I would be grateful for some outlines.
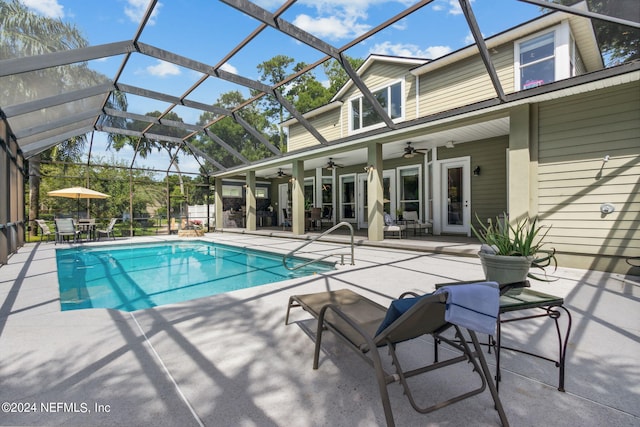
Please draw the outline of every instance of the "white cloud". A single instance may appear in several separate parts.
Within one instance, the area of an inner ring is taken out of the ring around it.
[[[22,0],[22,3],[27,7],[45,16],[46,17],[56,19],[64,17],[64,13],[63,6],[59,4],[57,0]]]
[[[125,15],[132,21],[139,24],[147,9],[149,2],[148,0],[127,0],[127,5],[124,10]],[[160,8],[162,7],[162,3],[158,2],[155,7],[148,22],[150,25],[154,25]]]
[[[229,63],[227,62],[225,62],[220,68],[221,70],[234,74],[238,75],[238,69]]]
[[[422,49],[418,46],[413,44],[393,43],[387,41],[382,43],[377,44],[370,49],[370,54],[376,54],[396,56],[411,57],[431,59],[436,59],[452,51],[451,48],[447,46],[432,46]]]
[[[471,32],[469,32],[464,39],[464,41],[465,45],[471,44],[476,42]]]
[[[314,18],[308,15],[303,14],[297,16],[293,22],[293,24],[308,32],[313,34],[321,38],[325,38],[331,40],[337,40],[356,37],[366,32],[371,26],[355,22],[356,18],[351,16],[347,17],[331,16],[320,18]]]
[[[397,30],[402,31],[407,29],[408,27],[407,19],[405,18],[401,20],[392,25],[391,27]]]
[[[433,5],[432,9],[435,11],[442,11],[446,10],[448,14],[455,15],[459,15],[463,13],[460,4],[458,0],[441,0]],[[471,0],[472,4],[475,0]]]
[[[164,61],[160,61],[155,65],[146,67],[146,71],[151,75],[160,77],[164,77],[172,75],[180,75],[181,73],[179,67],[174,64]]]

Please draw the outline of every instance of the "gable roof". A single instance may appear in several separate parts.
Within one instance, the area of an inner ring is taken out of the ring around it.
[[[357,75],[361,76],[375,63],[383,62],[392,63],[413,67],[420,66],[431,61],[431,59],[402,57],[374,54],[370,54],[363,64],[356,70]],[[353,84],[353,82],[350,78],[335,95],[331,100],[331,102],[338,100],[346,93]]]

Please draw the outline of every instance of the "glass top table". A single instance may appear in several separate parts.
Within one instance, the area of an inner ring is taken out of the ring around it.
[[[559,370],[558,390],[564,391],[565,365],[567,346],[572,324],[571,314],[564,304],[564,298],[530,289],[528,281],[522,283],[518,286],[501,286],[500,305],[497,329],[495,337],[490,337],[489,346],[495,348],[496,366],[496,388],[501,380],[500,369],[500,353],[502,349],[513,351],[545,360],[554,363]],[[554,320],[558,341],[558,359],[551,358],[520,349],[502,345],[501,334],[502,324],[544,317]],[[485,278],[473,281],[457,282],[436,284],[436,288],[453,285],[477,283],[486,281]],[[564,312],[567,319],[565,330],[561,327],[559,320]],[[501,316],[506,313],[513,313],[505,318]]]

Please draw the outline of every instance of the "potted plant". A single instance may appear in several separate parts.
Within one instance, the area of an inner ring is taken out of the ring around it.
[[[396,211],[396,218],[399,220],[403,220],[403,211],[399,208],[397,208]]]
[[[476,215],[480,228],[472,227],[473,232],[482,244],[479,254],[485,274],[487,280],[495,281],[501,284],[524,282],[527,277],[538,280],[547,281],[545,268],[553,264],[554,272],[557,265],[555,254],[555,249],[541,249],[550,228],[543,231],[544,226],[537,225],[538,217],[521,219],[514,225],[509,224],[505,213],[504,218],[497,217],[495,221],[489,220],[488,225],[483,224]],[[546,278],[540,278],[530,272],[532,268],[542,270]]]

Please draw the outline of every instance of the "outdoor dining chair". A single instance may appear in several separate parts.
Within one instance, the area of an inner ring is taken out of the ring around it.
[[[72,238],[74,243],[77,242],[81,232],[77,230],[73,218],[59,218],[54,220],[56,229],[56,237],[55,242],[63,242],[66,236],[68,241]]]
[[[110,222],[106,228],[104,229],[100,229],[96,230],[97,234],[97,239],[99,240],[102,235],[106,235],[108,238],[110,234],[115,241],[114,228],[114,227],[118,219],[119,218],[112,218]]]
[[[49,227],[44,220],[38,219],[34,220],[38,226],[40,230],[41,241],[43,240],[46,235],[47,241],[49,241],[50,237],[55,237],[53,233],[51,231]]]

